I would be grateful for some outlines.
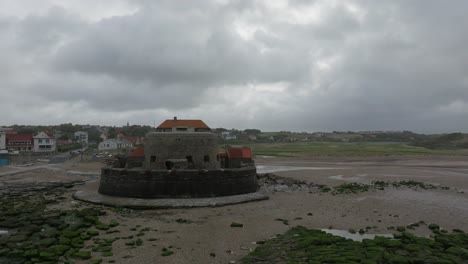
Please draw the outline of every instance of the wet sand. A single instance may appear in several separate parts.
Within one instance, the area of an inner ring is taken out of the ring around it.
[[[299,190],[269,191],[270,200],[213,208],[173,209],[140,211],[132,210],[119,210],[103,207],[107,214],[101,217],[103,221],[117,220],[120,224],[117,228],[121,233],[106,234],[101,237],[115,237],[136,236],[142,228],[149,227],[150,231],[141,236],[144,242],[141,247],[129,247],[124,244],[129,240],[121,239],[113,243],[113,256],[104,258],[103,264],[112,259],[119,263],[224,263],[237,262],[256,246],[253,242],[266,239],[284,232],[293,226],[301,225],[310,228],[322,229],[327,228],[344,230],[371,227],[371,233],[389,233],[388,226],[403,226],[420,221],[439,224],[442,228],[449,229],[458,228],[468,232],[468,157],[391,157],[387,158],[342,158],[300,159],[266,158],[257,159],[257,164],[263,166],[284,166],[303,167],[298,170],[275,172],[277,175],[304,181],[333,186],[348,182],[368,183],[374,180],[394,181],[405,180],[414,180],[432,184],[448,186],[450,190],[418,190],[388,187],[384,190],[372,191],[355,194],[336,194]],[[70,197],[74,190],[98,188],[98,176],[85,176],[66,173],[68,171],[98,172],[102,164],[76,161],[71,161],[52,170],[42,168],[38,171],[31,171],[0,178],[0,182],[8,181],[12,183],[17,183],[27,179],[41,181],[49,178],[62,181],[81,179],[87,180],[87,184],[75,187],[63,196],[67,199],[53,207],[66,209],[90,205],[75,201]],[[419,235],[426,236],[430,234],[426,227],[422,226],[413,231]],[[170,248],[175,254],[165,257],[161,256],[162,248]],[[232,222],[243,223],[243,228],[230,227]],[[157,240],[147,241],[151,238]]]

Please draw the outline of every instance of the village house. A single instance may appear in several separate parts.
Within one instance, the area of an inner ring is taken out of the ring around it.
[[[107,140],[109,136],[108,133],[104,132],[102,133],[101,133],[100,137],[99,135],[100,139],[105,140]]]
[[[12,128],[8,128],[0,127],[0,150],[6,150],[7,148],[7,136],[10,134],[18,134]]]
[[[6,149],[6,133],[1,127],[0,129],[0,150],[2,150]]]
[[[117,137],[119,139],[125,140],[131,143],[132,143],[133,146],[142,145],[142,138],[130,136],[126,136],[122,134],[118,134]]]
[[[69,145],[73,143],[72,140],[68,139],[69,140],[61,139],[56,139],[56,145],[59,146]]]
[[[98,151],[109,150],[128,149],[133,147],[133,144],[130,142],[126,140],[122,139],[108,139],[98,144]]]
[[[174,117],[174,119],[165,120],[164,122],[159,125],[156,129],[157,132],[209,132],[212,130],[201,120],[187,120],[177,119],[177,117]]]
[[[32,151],[33,149],[33,142],[34,144],[33,135],[31,134],[14,134],[10,133],[12,134],[6,134],[6,149],[11,152],[12,151]]]
[[[74,133],[74,137],[76,142],[79,143],[83,144],[88,145],[88,132],[82,131],[78,131]]]
[[[237,136],[236,135],[232,135],[230,131],[224,131],[222,132],[221,133],[221,138],[223,138],[225,140],[233,140],[237,139]]]
[[[40,132],[35,136],[33,137],[34,141],[33,144],[34,148],[34,152],[38,152],[42,153],[47,152],[52,152],[56,151],[56,140],[52,133],[48,132]]]

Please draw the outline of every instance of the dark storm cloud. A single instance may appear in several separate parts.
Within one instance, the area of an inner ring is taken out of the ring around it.
[[[105,74],[121,78],[127,78],[135,81],[142,80],[151,80],[158,84],[163,85],[177,83],[185,83],[197,86],[205,86],[213,84],[248,82],[253,80],[271,82],[294,78],[304,72],[301,55],[287,50],[280,50],[274,51],[267,55],[262,55],[258,49],[250,42],[242,40],[228,25],[218,22],[215,14],[206,9],[204,14],[186,16],[183,12],[177,15],[160,17],[160,10],[156,14],[146,11],[142,11],[130,17],[111,19],[90,28],[89,32],[79,40],[61,49],[56,56],[54,64],[57,68],[65,70],[74,70],[89,74]],[[205,16],[215,16],[208,21]],[[182,22],[180,16],[185,17]]]
[[[132,1],[136,11],[90,20],[71,7],[50,7],[47,12],[20,17],[0,15],[0,70],[2,91],[9,91],[8,100],[0,108],[9,109],[26,96],[29,102],[22,107],[27,114],[16,113],[7,122],[29,122],[46,113],[59,122],[67,121],[87,123],[98,122],[117,123],[129,119],[142,123],[175,115],[209,120],[213,126],[240,127],[256,127],[269,130],[412,130],[430,132],[468,130],[468,123],[462,121],[468,119],[468,54],[465,49],[468,33],[467,2],[463,1],[367,1]]]

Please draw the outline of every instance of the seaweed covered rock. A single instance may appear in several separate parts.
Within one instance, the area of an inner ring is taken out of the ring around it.
[[[392,238],[380,237],[373,239],[365,239],[361,242],[353,241],[318,230],[312,230],[302,227],[296,227],[291,229],[286,233],[268,241],[260,245],[240,262],[245,264],[254,263],[406,263],[410,264],[415,263],[468,263],[468,235],[462,232],[446,234],[436,234],[434,239],[418,237],[406,232],[399,233]]]

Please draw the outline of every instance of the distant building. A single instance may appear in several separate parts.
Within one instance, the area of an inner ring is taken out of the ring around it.
[[[54,132],[54,137],[57,139],[62,138],[62,137],[64,134],[62,131],[56,130]]]
[[[0,150],[2,150],[6,149],[6,132],[4,131],[0,128]]]
[[[102,134],[101,132],[100,138],[103,140],[107,140],[109,136],[108,133],[103,132]]]
[[[221,132],[221,138],[223,138],[225,140],[233,140],[237,139],[237,136],[236,135],[232,135],[231,132],[227,131],[223,131],[225,132]]]
[[[33,137],[34,141],[33,145],[34,147],[34,152],[52,152],[56,151],[56,140],[52,133],[48,132],[40,132],[35,136]]]
[[[117,137],[118,139],[122,139],[127,141],[131,143],[132,143],[133,146],[140,145],[142,145],[142,139],[138,137],[126,136],[122,134],[118,134]]]
[[[212,130],[201,120],[180,120],[176,118],[178,117],[174,117],[174,119],[172,119],[166,120],[159,125],[156,129],[157,132],[209,132]]]
[[[126,140],[122,139],[108,139],[98,144],[98,150],[102,151],[105,150],[109,150],[126,149],[130,148],[134,145],[132,143]]]
[[[4,150],[7,149],[7,135],[11,134],[15,134],[17,133],[10,128],[6,128],[0,127],[0,150]]]
[[[81,143],[87,145],[88,145],[88,132],[82,131],[78,131],[74,133],[74,137],[76,142]]]
[[[58,146],[62,146],[71,144],[74,143],[70,140],[56,139],[56,145]]]
[[[32,151],[33,149],[33,135],[31,134],[6,134],[6,148],[10,151]]]

